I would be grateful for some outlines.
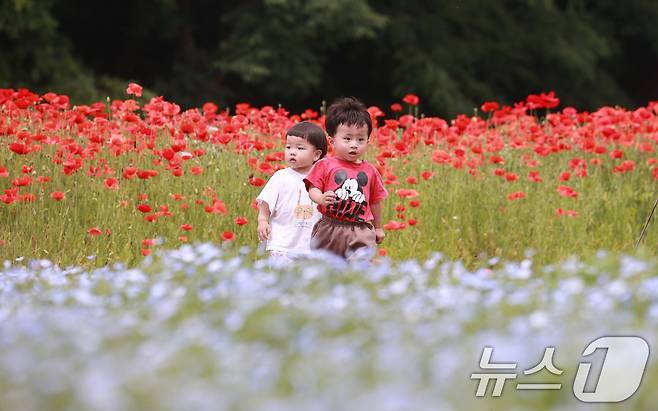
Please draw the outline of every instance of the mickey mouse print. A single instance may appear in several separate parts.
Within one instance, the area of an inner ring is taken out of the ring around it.
[[[359,163],[348,162],[334,157],[327,157],[317,162],[304,180],[307,190],[313,186],[319,189],[323,192],[332,191],[336,194],[336,202],[326,207],[319,205],[318,210],[323,214],[338,220],[354,222],[365,222],[372,221],[373,217],[370,205],[383,200],[387,195],[382,179],[378,171],[371,164],[364,160]]]

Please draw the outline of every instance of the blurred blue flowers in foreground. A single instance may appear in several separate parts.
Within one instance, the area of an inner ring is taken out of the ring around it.
[[[658,347],[658,260],[600,252],[589,261],[572,258],[560,264],[536,268],[530,258],[519,262],[491,261],[491,267],[471,271],[458,261],[446,261],[437,253],[427,260],[394,262],[386,259],[374,264],[347,264],[322,254],[300,265],[278,267],[265,260],[256,261],[208,243],[166,251],[147,258],[139,268],[128,269],[119,264],[90,271],[74,267],[60,268],[45,260],[5,262],[0,273],[0,409],[5,410],[297,410],[484,410],[495,409],[538,410],[587,409],[571,393],[575,372],[586,344],[603,335],[637,335],[646,340],[653,351]],[[499,398],[475,398],[476,382],[471,380],[485,346],[494,347],[493,362],[517,362],[519,375],[540,361],[546,347],[555,347],[554,364],[565,372],[558,377],[547,373],[537,376],[562,383],[561,391],[519,392],[510,383]],[[652,354],[641,385],[630,399],[620,404],[601,404],[597,409],[650,410],[658,401],[658,367]]]

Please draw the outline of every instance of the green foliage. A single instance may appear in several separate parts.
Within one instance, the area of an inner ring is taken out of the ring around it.
[[[365,0],[344,0],[329,2],[320,1],[268,0],[263,2],[250,2],[241,4],[225,16],[223,21],[231,26],[231,35],[220,47],[216,65],[222,72],[239,80],[242,85],[260,90],[260,93],[278,98],[290,99],[298,95],[307,95],[315,91],[329,73],[325,73],[326,53],[343,43],[364,38],[373,39],[386,22],[386,18],[372,10]]]
[[[522,99],[528,94],[554,90],[564,104],[588,110],[605,105],[643,104],[653,99],[658,82],[653,74],[658,70],[658,2],[646,0],[631,0],[620,7],[616,1],[562,0],[488,2],[475,0],[449,0],[440,2],[343,0],[336,1],[266,0],[235,2],[150,0],[117,7],[112,3],[91,3],[78,0],[11,0],[0,4],[0,84],[5,87],[27,87],[37,91],[54,91],[68,94],[75,102],[122,97],[125,85],[106,87],[134,81],[186,107],[201,106],[206,100],[229,106],[242,101],[260,105],[280,103],[294,111],[319,106],[321,101],[350,93],[383,108],[408,92],[421,96],[421,111],[446,117],[470,111],[487,99],[509,104]]]

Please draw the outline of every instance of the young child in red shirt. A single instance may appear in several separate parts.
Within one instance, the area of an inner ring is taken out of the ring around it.
[[[329,141],[333,146],[334,157],[327,157],[315,163],[304,180],[310,198],[317,204],[322,217],[313,228],[310,248],[326,250],[348,259],[373,257],[376,245],[382,242],[385,236],[382,226],[382,202],[388,195],[380,174],[374,166],[362,158],[366,152],[372,130],[371,117],[364,104],[355,98],[348,97],[337,100],[328,108],[325,121]]]

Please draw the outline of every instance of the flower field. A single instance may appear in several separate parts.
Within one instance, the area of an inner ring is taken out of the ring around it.
[[[134,98],[72,107],[67,97],[50,93],[40,96],[26,90],[0,89],[0,221],[5,228],[0,234],[0,255],[4,258],[46,258],[63,265],[101,266],[118,261],[134,264],[157,247],[174,248],[184,242],[228,242],[257,247],[254,200],[267,178],[283,165],[281,141],[287,128],[301,119],[322,122],[322,114],[309,109],[297,116],[275,107],[254,108],[245,103],[223,111],[212,103],[184,111],[176,104],[157,97],[140,103],[141,88],[134,84],[127,90]],[[488,101],[482,105],[480,115],[462,115],[449,121],[435,117],[417,116],[419,99],[412,95],[386,109],[369,108],[378,125],[371,137],[368,159],[377,165],[391,193],[383,211],[388,235],[380,252],[397,259],[426,258],[435,250],[473,267],[490,256],[518,260],[531,248],[540,263],[552,263],[573,254],[584,255],[598,250],[631,251],[657,194],[658,161],[655,152],[658,135],[658,102],[633,110],[605,106],[591,114],[568,107],[555,112],[559,100],[551,94],[532,95],[511,107]],[[651,223],[644,244],[655,251],[658,229]]]
[[[487,101],[472,114],[448,120],[420,115],[420,99],[412,94],[387,108],[369,108],[375,124],[367,158],[379,168],[390,194],[383,207],[386,235],[376,262],[349,264],[320,253],[302,265],[279,267],[267,260],[257,242],[254,200],[269,176],[284,165],[281,143],[287,128],[302,119],[323,123],[322,110],[291,114],[281,107],[251,107],[247,102],[224,110],[211,103],[187,111],[160,97],[143,99],[141,86],[130,84],[127,99],[72,106],[67,96],[0,89],[0,343],[0,410],[470,410],[653,410],[658,400],[658,365],[653,353],[658,345],[658,222],[651,220],[641,247],[634,247],[658,193],[658,101],[634,110],[607,106],[591,113],[563,107],[552,93],[532,95],[510,107]],[[641,336],[651,348],[642,383],[632,397],[620,403],[587,404],[575,398],[572,388],[586,346],[599,337]],[[518,363],[518,380],[507,381],[501,397],[476,397],[477,381],[473,379],[486,346],[495,348],[492,363]],[[522,374],[540,361],[546,348],[554,347],[554,365],[564,373]],[[515,383],[561,383],[560,390],[519,391]]]
[[[424,261],[409,260],[395,263],[387,258],[368,269],[320,257],[302,266],[275,268],[244,255],[231,255],[215,244],[205,243],[156,253],[132,270],[120,264],[87,271],[80,268],[59,268],[47,260],[33,260],[28,266],[5,264],[0,281],[0,410],[366,410],[654,410],[658,397],[658,364],[652,351],[638,392],[622,403],[584,404],[571,393],[575,372],[586,344],[603,335],[634,335],[643,337],[654,351],[658,343],[658,261],[602,252],[590,260],[571,258],[560,264],[539,267],[530,259],[472,271],[436,253]],[[493,362],[518,362],[518,379],[507,382],[500,397],[475,397],[477,381],[472,380],[484,346],[495,347]],[[544,370],[528,377],[521,373],[539,362],[546,347],[555,347],[554,365],[563,372],[559,377]],[[561,390],[526,392],[514,389],[517,382],[562,383]]]

